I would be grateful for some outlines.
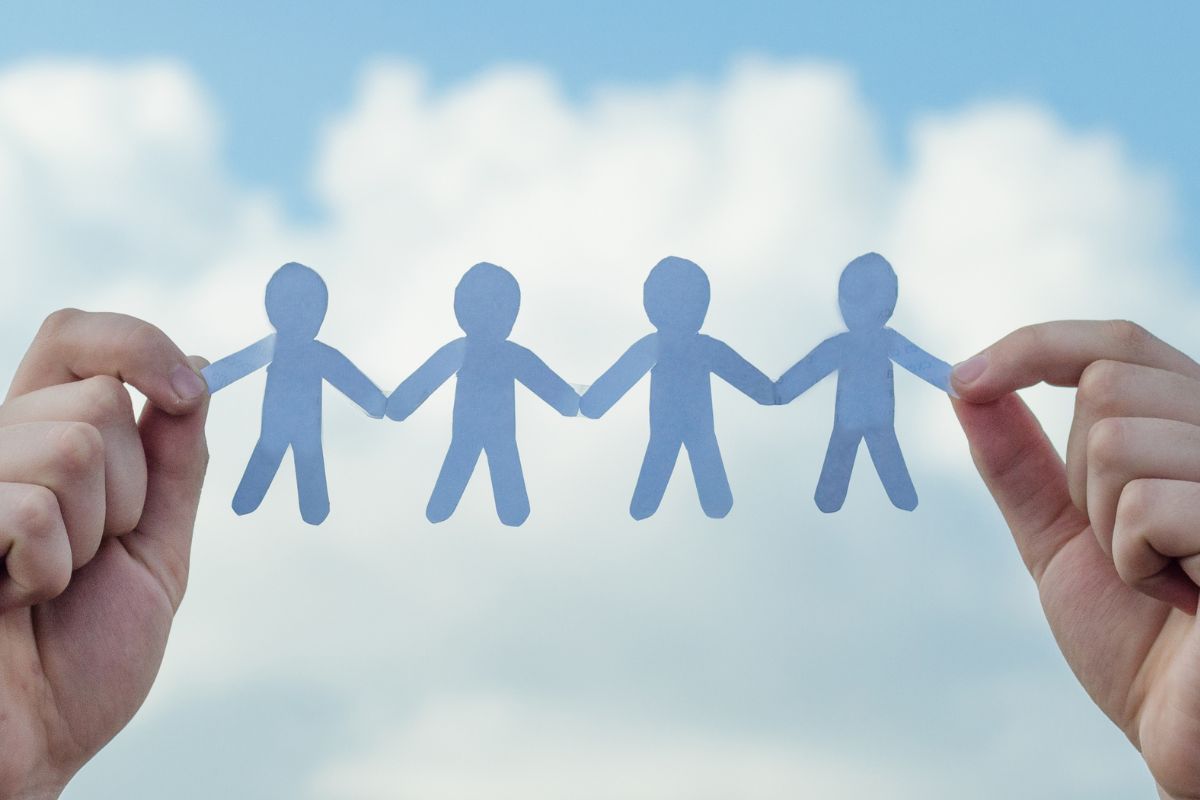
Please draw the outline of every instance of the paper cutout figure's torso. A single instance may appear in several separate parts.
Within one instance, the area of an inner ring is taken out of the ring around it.
[[[837,376],[835,414],[845,426],[863,430],[892,425],[894,418],[893,366],[888,345],[888,337],[880,335],[877,330],[857,330],[840,334],[841,356]]]
[[[374,417],[382,417],[386,401],[381,391],[338,351],[315,339],[325,316],[328,293],[324,283],[313,269],[292,262],[278,269],[269,282],[266,295],[267,313],[277,332],[201,371],[214,392],[266,365],[267,376],[262,409],[261,432],[233,499],[233,510],[241,516],[258,509],[289,448],[293,454],[301,516],[308,524],[320,524],[330,513],[322,445],[322,390],[326,379]]]
[[[458,430],[476,432],[483,438],[515,438],[515,376],[512,366],[515,354],[508,352],[517,346],[507,340],[496,341],[474,340],[468,337],[463,340],[462,363],[456,374],[456,388],[454,406],[454,424]]]
[[[531,512],[516,441],[515,383],[519,381],[562,414],[573,417],[578,411],[578,394],[531,351],[507,340],[521,303],[518,282],[506,269],[484,262],[468,270],[455,290],[455,314],[466,335],[446,345],[396,388],[388,401],[387,416],[403,421],[449,378],[456,375],[451,443],[425,513],[430,522],[443,522],[454,513],[481,454],[486,452],[498,518],[506,525],[521,525]]]
[[[859,444],[865,441],[876,470],[893,505],[911,511],[919,502],[899,445],[894,428],[895,405],[893,361],[941,390],[949,392],[950,365],[925,352],[886,324],[894,311],[898,290],[897,278],[889,263],[880,255],[871,252],[848,263],[839,282],[839,305],[849,330],[824,341],[780,378],[777,384],[778,401],[785,405],[831,372],[838,372],[834,425],[814,499],[820,510],[829,513],[839,510],[844,503]]]
[[[682,435],[693,428],[698,432],[705,432],[713,427],[713,415],[710,377],[712,370],[710,354],[713,340],[709,337],[698,333],[660,333],[654,334],[657,353],[655,365],[651,369],[650,415],[663,430],[676,430]],[[689,407],[692,413],[684,415],[678,413],[679,408]]]
[[[701,506],[707,517],[722,518],[731,510],[733,499],[715,434],[710,376],[714,373],[763,405],[774,403],[774,387],[766,376],[722,342],[700,332],[711,299],[708,278],[699,266],[683,258],[668,257],[653,268],[644,286],[644,304],[649,318],[659,331],[636,342],[581,398],[581,412],[598,419],[648,372],[651,376],[650,401],[650,438],[630,507],[631,516],[640,520],[651,516],[659,507],[682,447],[687,449]]]
[[[266,382],[264,408],[271,407],[269,414],[264,410],[264,419],[281,420],[306,420],[315,412],[320,413],[324,375],[322,371],[325,359],[321,349],[325,346],[313,339],[283,337],[276,335],[272,360],[266,367]]]

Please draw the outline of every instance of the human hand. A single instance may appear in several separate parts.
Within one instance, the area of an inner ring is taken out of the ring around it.
[[[1200,628],[1195,617],[1200,581],[1200,365],[1130,322],[1054,322],[1020,329],[954,369],[953,386],[961,399],[953,401],[979,470],[994,497],[1037,584],[1043,608],[1060,649],[1089,695],[1138,748],[1165,798],[1200,798]],[[1013,391],[1039,383],[1078,387],[1065,464],[1052,447],[1035,417]]]
[[[54,798],[82,765],[125,726],[143,702],[157,674],[172,621],[186,586],[193,524],[207,460],[204,432],[207,390],[194,369],[204,362],[189,361],[159,329],[128,316],[59,311],[47,318],[20,365],[0,411],[0,552],[5,553],[0,574],[0,798]],[[124,381],[134,386],[149,399],[137,423]]]

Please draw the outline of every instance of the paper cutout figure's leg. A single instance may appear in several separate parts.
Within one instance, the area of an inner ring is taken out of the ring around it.
[[[490,471],[496,510],[502,523],[509,526],[519,526],[526,520],[530,512],[530,506],[518,452],[515,440],[492,441],[485,447]]]
[[[706,515],[712,518],[723,518],[730,512],[733,502],[731,491],[715,435],[711,430],[702,435],[687,439],[684,444],[687,449],[701,506]]]
[[[818,483],[815,495],[815,500],[818,507],[823,513],[832,513],[838,511],[844,503],[848,490],[848,486],[862,434],[857,431],[851,431],[840,426],[835,423]]]
[[[681,439],[675,436],[657,435],[652,433],[638,478],[630,509],[631,516],[638,521],[647,518],[657,512],[676,462],[682,443]]]
[[[427,507],[426,514],[428,521],[435,523],[445,521],[454,513],[477,462],[482,449],[482,443],[477,439],[454,436],[438,477],[433,493]]]
[[[890,500],[898,508],[909,511],[915,509],[918,503],[918,498],[898,442],[894,429],[869,432],[864,437],[873,462]]]
[[[253,512],[259,507],[279,468],[288,446],[287,441],[270,440],[261,437],[256,444],[232,501],[232,507],[236,514],[243,515]]]
[[[329,500],[322,446],[318,433],[316,437],[296,439],[293,443],[293,449],[298,499],[302,519],[307,523],[318,526],[329,514]]]

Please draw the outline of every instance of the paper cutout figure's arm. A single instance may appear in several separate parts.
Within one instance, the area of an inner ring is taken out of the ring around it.
[[[564,380],[547,366],[540,358],[528,349],[510,342],[509,350],[514,360],[514,377],[542,400],[565,416],[573,417],[578,414],[580,398],[576,391]]]
[[[269,364],[273,357],[275,340],[274,333],[254,343],[201,369],[201,373],[207,383],[210,394],[219,390]]]
[[[772,405],[776,403],[774,382],[764,373],[745,359],[724,342],[705,336],[704,340],[707,348],[710,368],[712,372],[743,393],[763,405]]]
[[[653,368],[657,360],[658,352],[657,334],[650,334],[632,345],[587,391],[580,400],[580,410],[583,415],[595,419],[599,418],[606,412]]]
[[[403,420],[416,410],[435,391],[462,367],[466,344],[466,338],[460,338],[445,345],[441,348],[396,388],[388,399],[386,414],[391,419],[399,421]]]
[[[839,334],[824,341],[816,347],[812,351],[783,374],[776,384],[776,402],[781,405],[789,403],[831,373],[839,368],[844,346],[842,337],[846,334]]]
[[[897,364],[928,383],[949,394],[953,394],[950,382],[952,366],[930,354],[891,328],[887,328],[889,351],[889,355]]]
[[[321,360],[320,372],[326,380],[364,410],[369,415],[375,418],[383,418],[387,400],[383,392],[341,352],[323,343],[319,343],[314,355]]]

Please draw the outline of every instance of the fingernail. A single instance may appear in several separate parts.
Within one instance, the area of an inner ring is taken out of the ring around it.
[[[955,366],[952,372],[952,379],[956,384],[964,386],[969,385],[981,376],[987,367],[987,358],[985,354],[981,353]]]
[[[170,382],[175,392],[182,401],[190,401],[199,397],[207,391],[207,385],[201,376],[189,366],[180,364],[170,374]]]

